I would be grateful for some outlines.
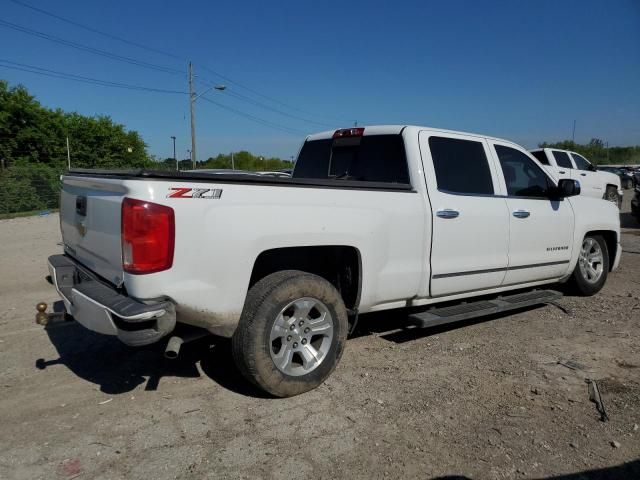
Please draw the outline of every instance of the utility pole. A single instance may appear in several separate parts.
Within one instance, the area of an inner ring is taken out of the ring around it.
[[[191,129],[191,142],[192,146],[191,151],[191,157],[193,169],[196,169],[196,144],[195,121],[195,105],[196,95],[193,89],[193,69],[192,64],[193,63],[189,62],[189,85],[190,107]]]
[[[68,168],[70,171],[71,167],[70,150],[69,142],[69,138],[67,135],[66,140],[67,154],[68,164]]]
[[[173,140],[173,157],[176,164],[176,170],[179,170],[179,166],[178,161],[176,155],[176,137],[174,136],[169,137]]]
[[[576,143],[575,142],[575,132],[576,124],[576,120],[574,119],[573,125],[572,142]]]
[[[232,170],[235,170],[234,158],[234,154],[235,153],[231,152],[231,156]]]

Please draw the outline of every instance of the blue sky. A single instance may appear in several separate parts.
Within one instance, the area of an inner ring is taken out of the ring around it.
[[[286,127],[286,131],[259,124],[200,99],[197,103],[198,158],[241,149],[288,158],[296,153],[305,134],[353,124],[382,123],[418,124],[487,134],[509,139],[531,148],[539,142],[571,138],[574,118],[578,143],[597,136],[613,145],[640,144],[640,0],[587,0],[388,2],[374,1],[184,2],[149,0],[97,2],[76,0],[45,1],[19,0],[88,26],[174,55],[156,53],[98,35],[4,0],[1,20],[101,50],[186,72],[187,59],[193,60],[200,93],[210,83],[226,84],[227,92],[210,92],[205,97],[271,123]],[[25,85],[45,105],[90,115],[103,114],[141,133],[154,156],[171,157],[171,134],[177,137],[178,156],[186,157],[190,147],[188,96],[107,88],[0,68],[0,78]],[[186,73],[169,74],[91,54],[0,26],[0,59],[104,80],[179,91],[187,90]],[[236,84],[216,76],[205,67],[232,79]],[[254,100],[244,102],[237,95]]]

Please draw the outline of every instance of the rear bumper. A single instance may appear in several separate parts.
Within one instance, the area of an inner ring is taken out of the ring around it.
[[[65,305],[67,312],[86,328],[101,334],[117,336],[123,343],[132,346],[147,345],[156,342],[175,329],[176,317],[174,305],[167,301],[142,302],[122,294],[112,287],[100,281],[97,277],[66,255],[55,255],[48,258],[49,271],[54,285]]]

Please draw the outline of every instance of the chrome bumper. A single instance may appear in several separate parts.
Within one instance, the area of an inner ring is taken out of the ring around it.
[[[122,294],[112,287],[103,282],[68,256],[64,255],[55,255],[48,258],[48,266],[52,281],[64,303],[67,311],[79,323],[88,329],[101,334],[117,336],[123,343],[132,346],[139,346],[154,343],[175,329],[176,319],[174,304],[164,301],[144,303]]]

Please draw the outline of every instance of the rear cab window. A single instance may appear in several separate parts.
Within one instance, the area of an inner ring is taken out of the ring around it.
[[[305,142],[299,154],[292,177],[297,178],[344,181],[374,182],[379,183],[410,184],[407,160],[404,145],[404,141],[401,134],[383,134],[379,135],[348,136],[335,138],[311,140]]]
[[[574,168],[572,164],[568,154],[565,152],[559,151],[555,151],[555,150],[552,152],[558,166],[559,167],[567,168],[572,169]]]

